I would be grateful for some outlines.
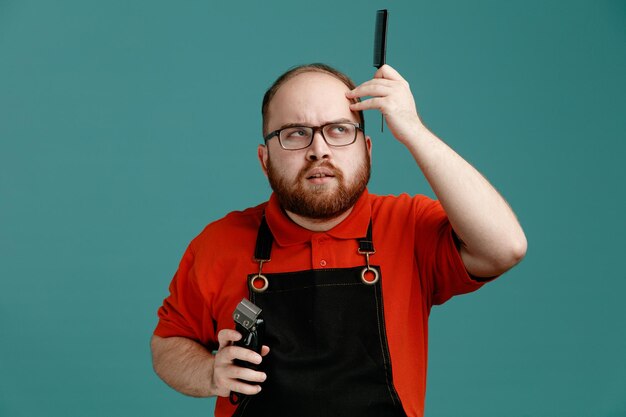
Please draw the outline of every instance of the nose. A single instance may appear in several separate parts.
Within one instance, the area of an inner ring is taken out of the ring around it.
[[[314,161],[326,159],[330,159],[330,147],[322,135],[321,129],[316,129],[313,133],[313,137],[311,145],[307,149],[306,158],[310,161]]]

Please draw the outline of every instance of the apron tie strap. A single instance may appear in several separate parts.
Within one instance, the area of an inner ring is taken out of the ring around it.
[[[362,254],[368,253],[373,255],[375,252],[372,236],[372,222],[371,217],[369,223],[366,236],[362,238],[358,239],[359,247],[359,253]]]
[[[268,225],[264,213],[259,228],[255,248],[254,261],[259,263],[259,271],[252,281],[252,286],[255,291],[262,292],[268,288],[269,284],[268,280],[262,273],[263,263],[271,261],[271,251],[274,238]],[[362,271],[362,281],[369,285],[374,284],[378,281],[379,277],[378,271],[370,266],[370,255],[375,254],[375,250],[372,237],[372,220],[370,219],[366,236],[358,239],[359,248],[357,253],[365,255],[366,261],[366,265]],[[373,277],[369,276],[370,273]]]
[[[361,273],[361,278],[363,283],[370,285],[375,284],[379,279],[379,275],[378,271],[370,266],[370,261],[369,256],[375,254],[375,249],[373,244],[372,233],[372,222],[371,217],[369,224],[366,237],[358,239],[359,245],[358,253],[365,255],[366,261],[366,265],[363,269]]]
[[[264,213],[258,230],[254,256],[254,261],[259,262],[269,262],[271,257],[271,251],[274,238],[268,225]]]
[[[265,214],[263,214],[259,228],[255,248],[254,261],[259,263],[259,272],[253,277],[251,282],[253,290],[257,292],[264,292],[269,287],[269,281],[262,273],[263,263],[271,261],[271,251],[274,238],[265,218]]]

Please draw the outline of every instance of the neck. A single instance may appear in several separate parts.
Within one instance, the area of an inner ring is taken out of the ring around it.
[[[341,214],[337,216],[330,219],[314,219],[298,215],[292,212],[285,210],[286,214],[293,222],[306,229],[311,231],[318,232],[325,232],[331,229],[340,223],[346,218],[347,218],[352,211],[353,207],[351,207]]]

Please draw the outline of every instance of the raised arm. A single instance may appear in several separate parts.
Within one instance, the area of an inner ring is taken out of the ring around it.
[[[408,148],[446,212],[454,230],[461,241],[460,253],[466,268],[470,274],[480,277],[488,277],[501,274],[515,265],[525,256],[527,245],[524,233],[513,211],[504,199],[478,171],[424,126],[418,114],[408,82],[394,69],[388,65],[384,65],[375,74],[373,79],[364,83],[347,93],[348,98],[371,96],[371,98],[351,105],[351,110],[377,109],[381,111],[393,136]]]

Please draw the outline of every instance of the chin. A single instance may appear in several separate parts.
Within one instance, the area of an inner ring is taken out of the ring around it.
[[[333,184],[310,184],[306,187],[310,190],[315,194],[322,194],[331,193],[335,192],[337,187],[332,185]]]

